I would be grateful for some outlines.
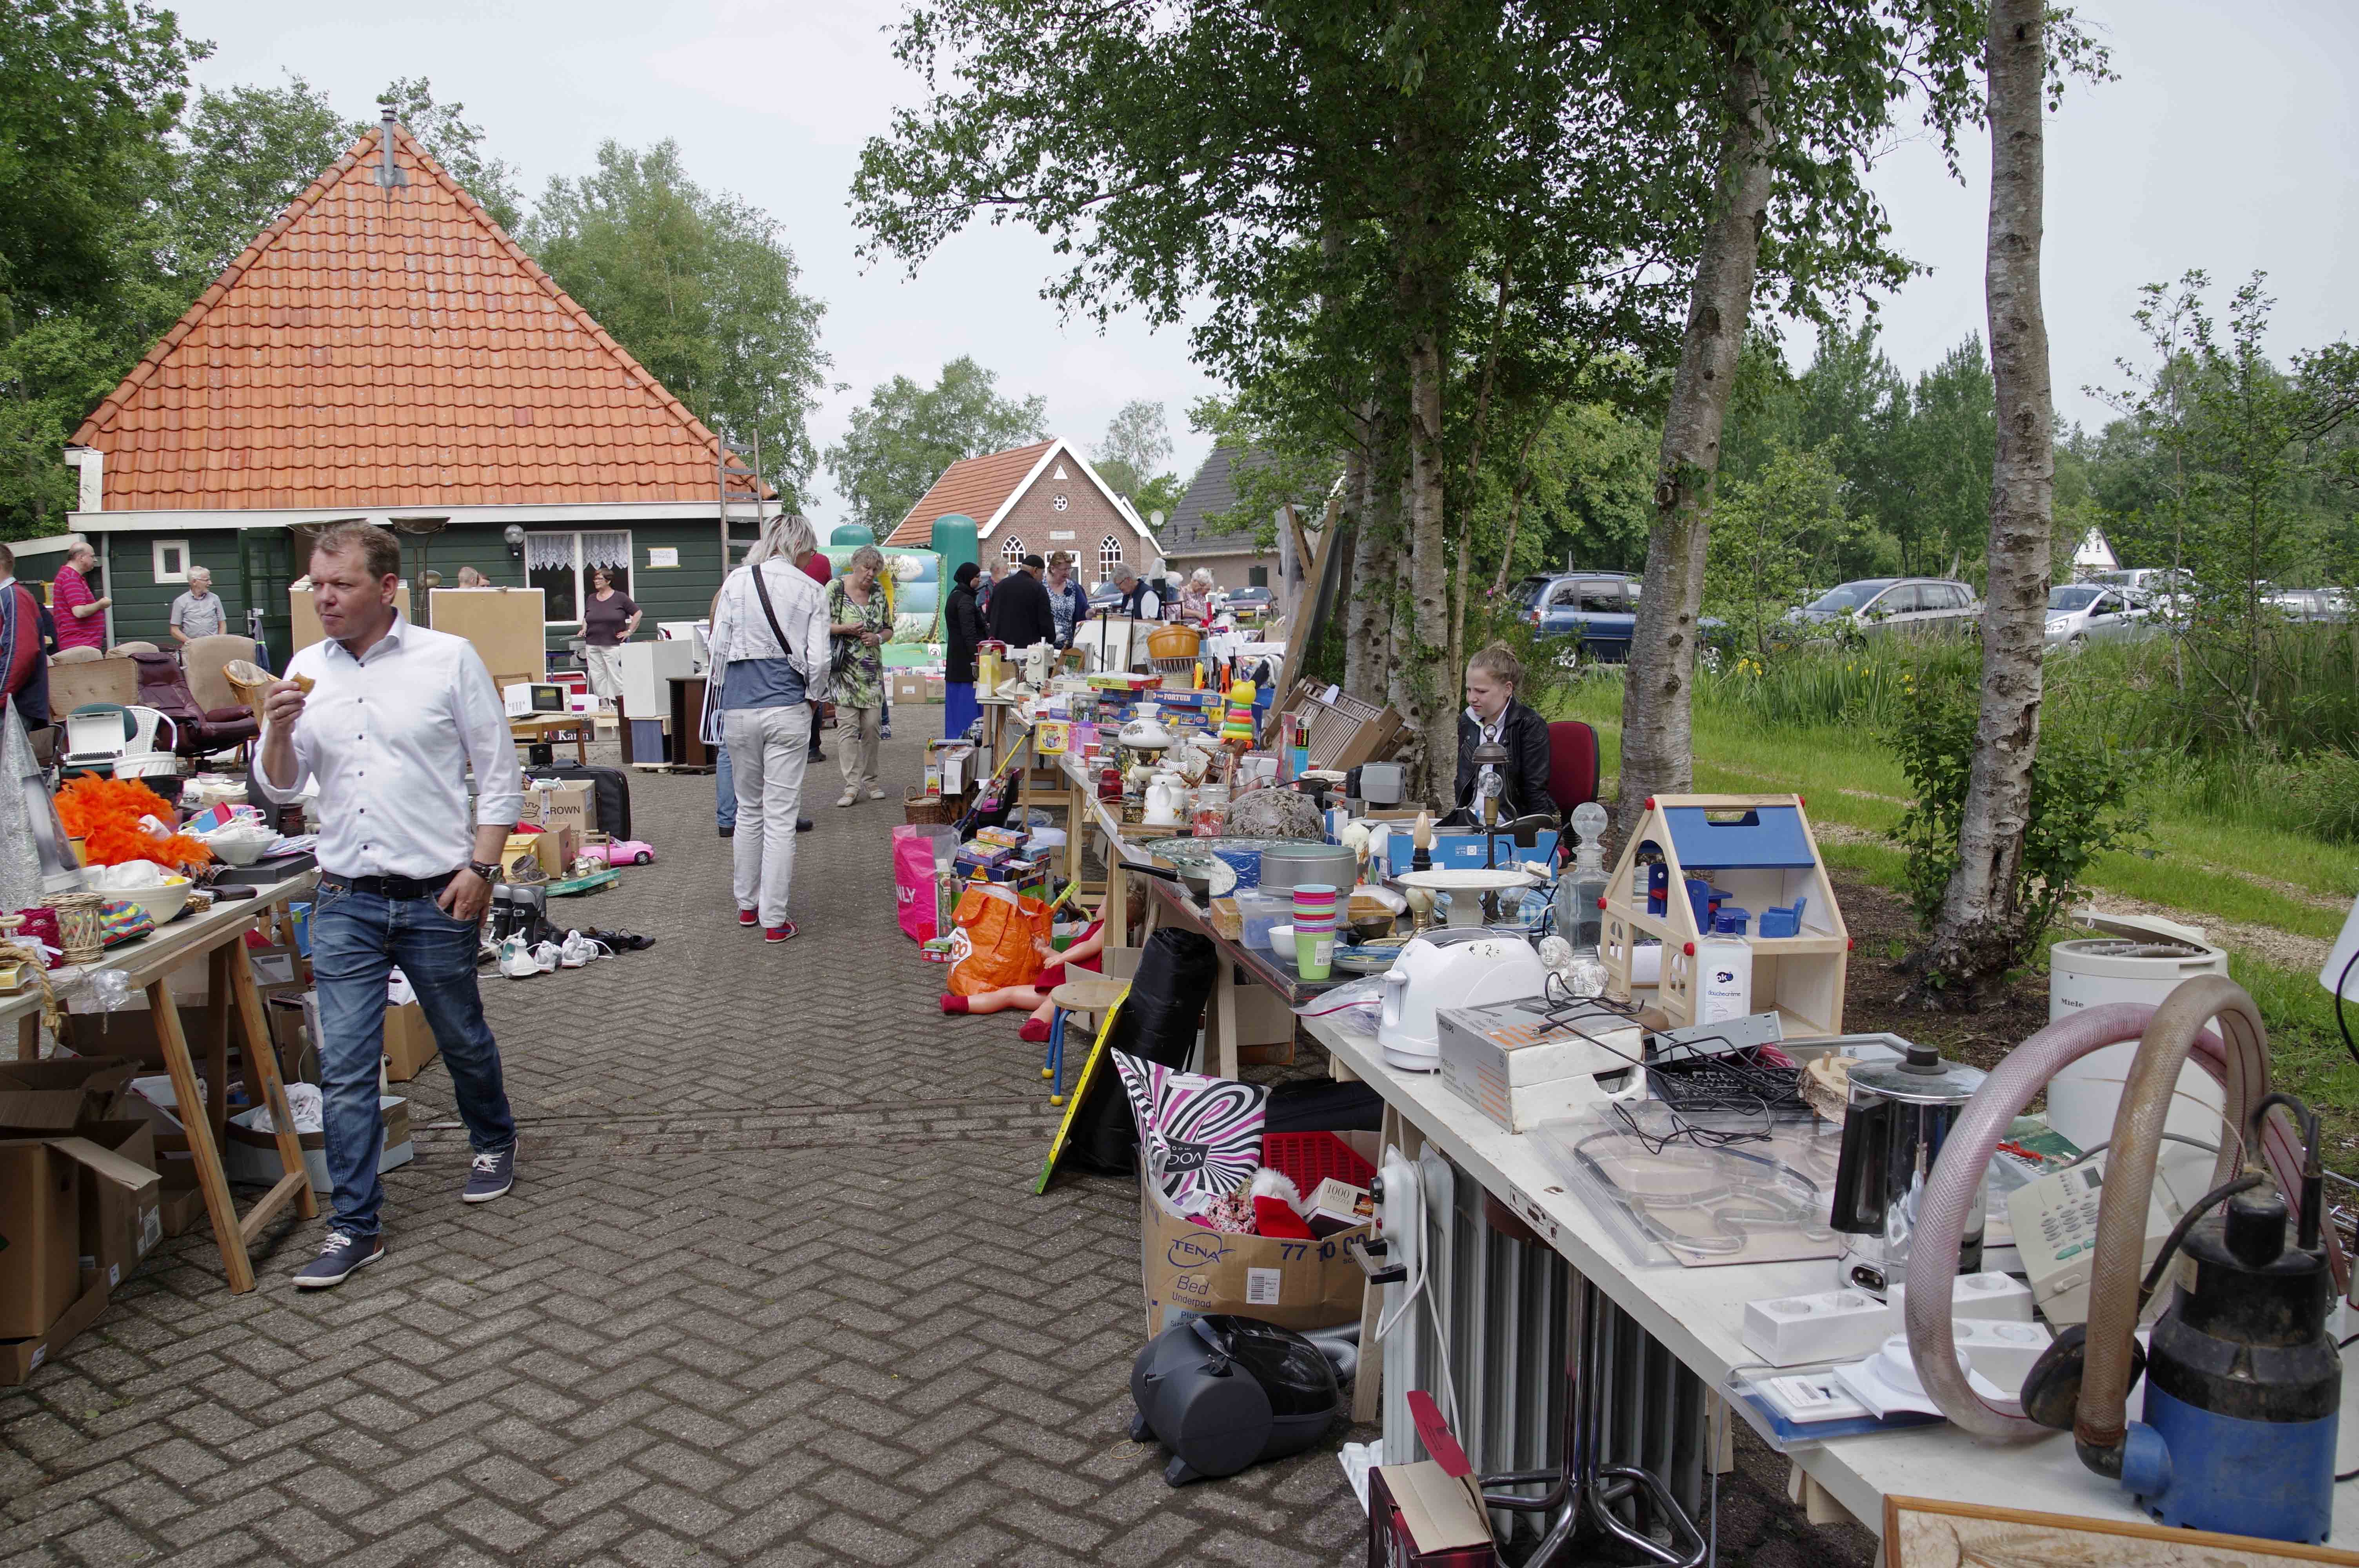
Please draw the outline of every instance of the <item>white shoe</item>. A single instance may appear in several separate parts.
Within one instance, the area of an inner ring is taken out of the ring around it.
[[[873,801],[881,801],[886,798],[886,794],[882,788],[872,788],[868,793],[868,798]]]
[[[848,789],[835,803],[836,806],[840,808],[852,806],[856,803],[857,797],[856,794]]]
[[[539,965],[520,936],[511,935],[502,942],[498,964],[499,972],[512,979],[521,979],[538,975],[542,972]]]
[[[562,968],[580,968],[605,954],[602,944],[582,935],[578,930],[570,932],[560,947],[560,963]]]
[[[545,941],[530,950],[529,959],[536,967],[538,973],[553,973],[560,968],[561,961],[560,950],[558,944]]]

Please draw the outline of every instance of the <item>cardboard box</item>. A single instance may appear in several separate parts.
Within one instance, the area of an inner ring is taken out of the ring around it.
[[[81,1210],[82,1238],[81,1268],[99,1273],[110,1290],[118,1285],[163,1238],[161,1213],[162,1182],[157,1165],[153,1129],[144,1119],[90,1124],[79,1130],[80,1135],[116,1162],[103,1178],[83,1180]]]
[[[384,1022],[383,1048],[387,1079],[394,1082],[408,1082],[418,1076],[439,1055],[439,1045],[424,1016],[421,1005],[414,1001],[386,1008]]]
[[[600,825],[595,821],[593,794],[588,784],[570,783],[552,786],[529,784],[524,791],[520,821],[549,828],[571,827],[578,840]]]
[[[135,1224],[142,1213],[152,1213],[159,1178],[155,1171],[84,1137],[0,1141],[0,1233],[9,1239],[10,1267],[0,1274],[0,1341],[37,1338],[48,1334],[85,1289],[83,1255],[121,1257],[127,1236],[106,1237],[105,1226]],[[86,1202],[99,1231],[85,1234]]]
[[[116,1119],[136,1065],[119,1056],[57,1056],[36,1062],[0,1062],[0,1127],[22,1133],[69,1132],[82,1123]],[[0,1226],[0,1237],[12,1234]]]
[[[920,676],[906,672],[895,672],[891,679],[891,698],[896,703],[922,704],[929,700],[927,695],[925,679]]]
[[[273,1185],[286,1174],[275,1133],[259,1131],[251,1125],[262,1108],[256,1107],[231,1117],[221,1150],[223,1171],[232,1183]],[[379,1098],[384,1133],[377,1169],[382,1173],[410,1162],[415,1153],[406,1098],[386,1096]],[[311,1132],[298,1134],[305,1167],[314,1190],[324,1194],[333,1190],[324,1155],[324,1133]]]
[[[93,1273],[83,1278],[82,1292],[43,1333],[25,1338],[0,1340],[0,1388],[24,1385],[39,1367],[94,1323],[108,1303],[111,1293],[105,1281]]]
[[[1534,999],[1443,1011],[1437,1018],[1441,1075],[1445,1087],[1512,1132],[1527,1131],[1542,1120],[1558,1119],[1634,1087],[1643,1095],[1643,1033],[1628,1017],[1602,1010],[1556,1008]]]
[[[1335,1177],[1324,1178],[1310,1195],[1305,1222],[1313,1234],[1321,1238],[1371,1224],[1375,1217],[1373,1199],[1369,1192]]]
[[[932,704],[942,704],[946,702],[946,677],[941,675],[928,675],[923,679],[924,701]]]
[[[528,855],[538,860],[549,880],[562,880],[580,849],[577,831],[567,826],[536,834],[514,834],[506,840],[501,858],[504,878],[519,859]]]
[[[1450,1475],[1441,1465],[1430,1460],[1409,1465],[1375,1466],[1369,1475],[1368,1568],[1490,1568],[1498,1561],[1488,1519],[1471,1476]]]
[[[1298,1331],[1332,1326],[1360,1318],[1366,1276],[1344,1251],[1344,1242],[1368,1229],[1361,1225],[1310,1242],[1215,1232],[1172,1212],[1152,1182],[1142,1182],[1142,1270],[1147,1337],[1197,1315],[1229,1313],[1246,1315]],[[1375,1158],[1375,1135],[1350,1131],[1337,1134],[1367,1158]]]

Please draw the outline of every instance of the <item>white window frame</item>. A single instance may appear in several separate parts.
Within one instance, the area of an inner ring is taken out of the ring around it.
[[[584,539],[586,535],[619,536],[623,542],[619,556],[623,568],[635,581],[639,569],[633,534],[629,529],[587,529],[580,530],[543,529],[527,531],[526,537],[527,583],[535,568],[532,556],[536,540],[563,537],[571,539],[571,568],[574,577],[576,611],[580,611],[588,602],[588,568],[584,564]],[[573,619],[545,619],[544,626],[579,628],[584,623],[578,613]],[[556,562],[547,562],[544,568],[556,567]]]
[[[1008,565],[1018,564],[1026,552],[1023,539],[1019,536],[1010,535],[1003,542],[999,552],[1002,562]]]
[[[168,539],[158,538],[151,541],[151,571],[155,582],[186,584],[193,563],[190,541],[185,538]],[[179,552],[179,568],[177,572],[168,571],[166,565],[167,554],[172,551]]]
[[[1112,581],[1112,569],[1125,559],[1123,543],[1117,535],[1110,534],[1103,537],[1098,552],[1098,582]]]

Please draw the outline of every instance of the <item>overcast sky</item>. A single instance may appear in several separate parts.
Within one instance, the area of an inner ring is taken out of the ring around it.
[[[812,433],[824,448],[875,384],[897,373],[929,382],[946,359],[971,353],[1016,395],[1045,394],[1055,431],[1093,443],[1122,403],[1143,396],[1167,405],[1181,472],[1191,472],[1210,441],[1187,428],[1185,408],[1214,387],[1189,362],[1183,336],[1120,320],[1102,334],[1087,323],[1062,325],[1038,292],[1054,266],[1047,242],[1026,230],[981,228],[950,243],[911,280],[897,265],[862,268],[846,195],[860,146],[919,91],[892,59],[885,30],[898,14],[897,0],[834,0],[832,5],[595,0],[406,0],[382,6],[321,6],[313,0],[191,0],[176,5],[189,32],[218,45],[197,75],[214,87],[302,73],[355,119],[372,114],[374,96],[394,76],[429,76],[441,102],[461,101],[534,196],[549,176],[587,170],[603,138],[637,146],[673,137],[700,183],[736,192],[777,214],[802,265],[806,287],[828,305],[821,337],[847,389],[825,401]],[[2359,281],[2351,186],[2359,149],[2347,83],[2359,70],[2359,10],[2344,0],[2241,0],[2232,6],[2180,0],[2087,0],[2078,9],[2112,44],[2118,82],[2074,89],[2050,127],[2045,290],[2059,407],[2067,417],[2098,424],[2107,412],[2081,388],[2117,382],[2113,361],[2138,350],[2130,315],[2138,286],[2201,266],[2225,287],[2260,267],[2280,302],[2273,347],[2280,353],[2351,334]],[[1936,149],[1920,141],[1894,148],[1875,174],[1903,249],[1935,270],[1883,303],[1886,351],[1907,373],[1922,370],[1984,320],[1981,287],[1988,145],[1968,146],[1964,186],[1947,177]],[[816,511],[827,522],[841,514],[822,472]]]

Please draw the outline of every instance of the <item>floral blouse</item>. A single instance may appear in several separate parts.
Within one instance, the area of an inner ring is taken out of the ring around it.
[[[838,643],[850,644],[848,654],[836,668],[832,682],[832,700],[842,708],[879,707],[883,699],[884,681],[881,646],[870,647],[848,636]],[[856,623],[889,640],[893,630],[893,618],[881,580],[870,588],[868,601],[864,607],[851,597],[845,578],[838,576],[827,587],[829,622],[835,625]]]

